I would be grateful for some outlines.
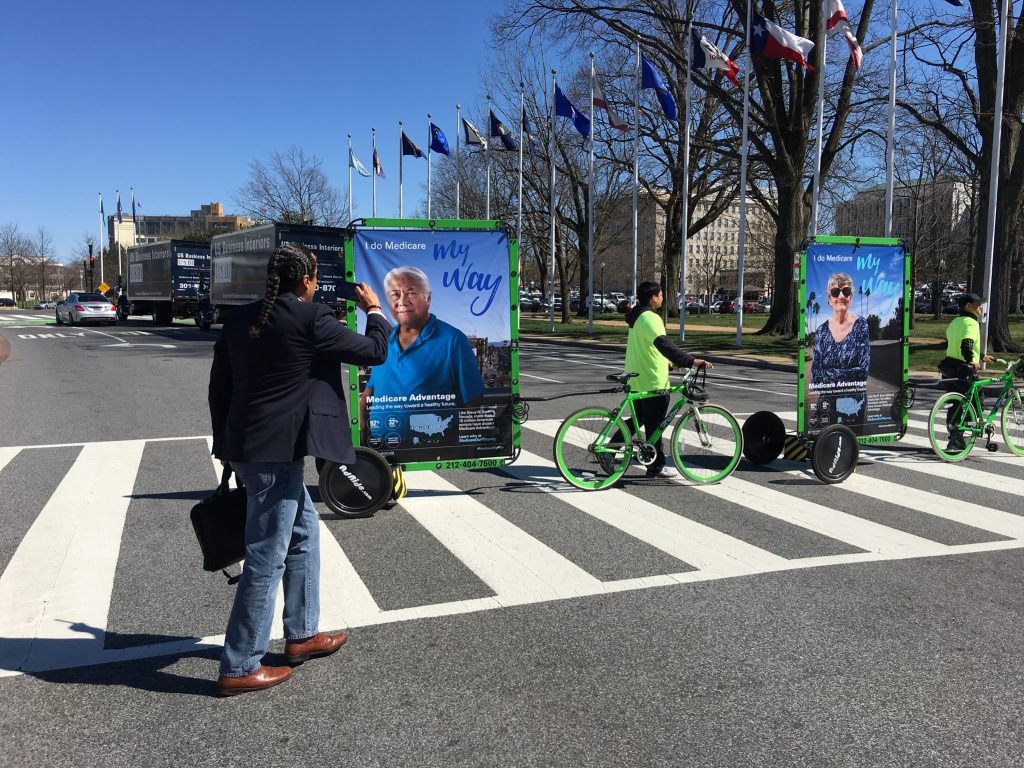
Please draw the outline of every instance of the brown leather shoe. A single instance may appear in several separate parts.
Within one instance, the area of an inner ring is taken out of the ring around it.
[[[217,683],[218,692],[220,696],[230,696],[262,690],[269,688],[284,682],[292,676],[293,670],[288,666],[273,667],[261,665],[257,671],[249,675],[238,677],[219,676]]]
[[[327,634],[321,632],[304,640],[295,640],[286,642],[285,653],[287,661],[291,664],[299,664],[311,658],[327,656],[337,651],[347,640],[347,635],[342,632]]]

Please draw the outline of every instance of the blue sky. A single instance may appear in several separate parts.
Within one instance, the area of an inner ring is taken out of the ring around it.
[[[490,57],[488,16],[502,7],[500,2],[453,0],[438,6],[409,1],[272,3],[264,1],[203,3],[192,0],[106,5],[39,0],[6,6],[0,39],[6,60],[0,71],[5,117],[0,123],[0,223],[16,223],[29,235],[44,224],[52,235],[58,260],[69,260],[85,235],[99,236],[98,193],[102,191],[107,214],[114,212],[116,188],[127,212],[132,185],[145,214],[185,214],[202,204],[217,200],[234,213],[233,195],[247,178],[249,162],[295,145],[323,159],[332,185],[347,189],[347,134],[351,132],[357,157],[369,168],[371,127],[377,127],[378,150],[388,178],[377,185],[378,216],[398,216],[398,120],[403,120],[411,138],[426,149],[426,116],[429,111],[455,147],[455,103],[479,126],[486,92],[481,78]],[[417,209],[425,196],[426,162],[406,157],[404,195],[406,216]],[[371,180],[353,176],[355,215],[370,215]]]

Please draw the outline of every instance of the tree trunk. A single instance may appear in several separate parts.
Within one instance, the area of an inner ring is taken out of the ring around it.
[[[775,292],[769,317],[764,327],[757,334],[792,336],[796,335],[796,326],[792,309],[797,295],[791,272],[794,256],[802,247],[809,217],[809,211],[804,202],[803,188],[798,184],[778,187],[778,223],[775,244],[774,278]]]

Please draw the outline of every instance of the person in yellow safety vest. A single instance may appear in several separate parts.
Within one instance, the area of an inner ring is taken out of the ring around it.
[[[946,332],[947,345],[946,356],[940,361],[938,368],[942,378],[941,384],[946,391],[959,392],[966,395],[970,388],[972,380],[976,379],[981,359],[981,349],[979,315],[985,299],[975,293],[966,293],[957,298],[960,313],[948,326]],[[961,431],[950,427],[947,450],[953,452],[962,451],[966,445]],[[947,426],[960,417],[959,409],[954,405],[947,410]],[[985,355],[982,362],[993,362],[991,356]]]
[[[706,361],[689,355],[668,338],[663,320],[658,313],[664,299],[661,286],[656,282],[644,281],[637,288],[638,304],[625,316],[629,328],[626,351],[626,370],[640,375],[630,380],[630,390],[640,392],[655,392],[668,389],[670,364],[680,368],[705,365],[710,369],[712,365]],[[646,436],[652,435],[666,415],[670,402],[669,394],[663,393],[635,401],[635,407]],[[676,472],[667,466],[661,439],[656,442],[656,459],[647,469],[647,477],[672,477]]]

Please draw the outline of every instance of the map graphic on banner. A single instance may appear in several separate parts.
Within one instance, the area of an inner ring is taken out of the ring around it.
[[[805,354],[802,381],[806,434],[813,435],[832,424],[845,424],[859,436],[881,435],[899,432],[902,426],[900,399],[904,373],[905,253],[901,245],[814,242],[806,251],[805,285],[801,295],[804,317]]]
[[[353,241],[355,277],[373,287],[393,328],[385,364],[359,371],[361,441],[395,463],[481,459],[512,455],[512,391],[509,238],[504,232],[472,230],[372,230],[357,230]]]

